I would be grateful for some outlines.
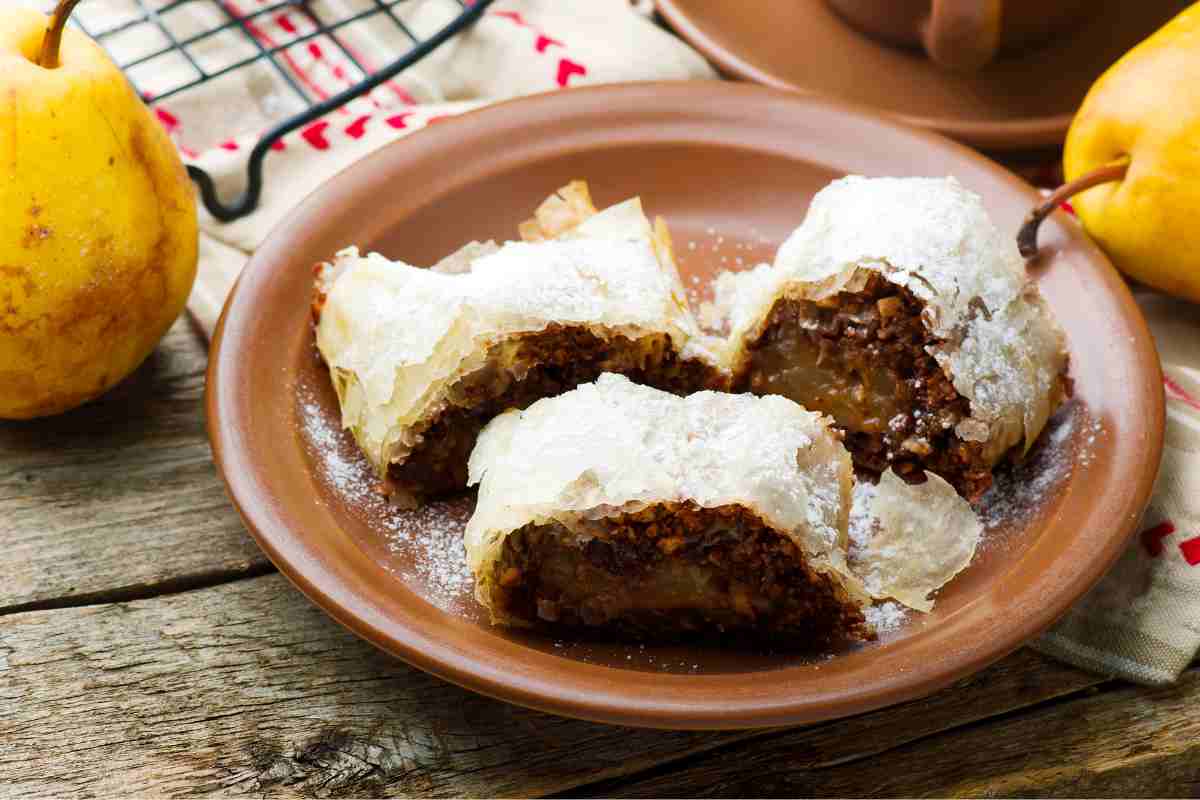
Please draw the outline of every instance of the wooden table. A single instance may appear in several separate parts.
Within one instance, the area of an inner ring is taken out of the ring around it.
[[[451,796],[910,795],[1200,796],[1200,666],[1194,666],[1176,687],[1151,690],[1097,677],[1024,650],[930,698],[843,721],[802,728],[717,734],[632,730],[557,718],[481,697],[436,679],[378,652],[330,620],[278,575],[245,532],[215,473],[203,426],[205,346],[183,321],[137,374],[102,401],[57,419],[0,427],[0,796],[61,795]]]

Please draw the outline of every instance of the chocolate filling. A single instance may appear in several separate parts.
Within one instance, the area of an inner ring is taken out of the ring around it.
[[[991,466],[985,458],[983,443],[960,440],[954,427],[970,415],[969,401],[959,394],[927,348],[942,342],[927,331],[920,317],[924,304],[907,290],[872,274],[862,292],[842,292],[822,301],[780,299],[772,309],[761,337],[752,344],[744,382],[755,394],[779,394],[832,417],[845,434],[844,441],[860,471],[876,477],[889,467],[909,482],[922,482],[924,469],[941,475],[969,500],[980,496],[991,484]]]
[[[509,535],[493,568],[491,588],[494,608],[501,616],[539,625],[652,640],[719,638],[723,641],[752,640],[793,649],[819,649],[837,641],[872,637],[860,609],[830,577],[810,569],[796,545],[741,506],[702,508],[690,503],[654,505],[644,510],[597,521],[584,537],[558,524],[527,525]]]
[[[636,382],[682,395],[707,387],[715,388],[721,379],[715,369],[701,361],[680,358],[667,334],[655,334],[633,339],[618,334],[602,338],[586,328],[552,324],[543,331],[515,336],[491,348],[486,365],[460,379],[448,392],[446,408],[414,431],[421,440],[403,463],[390,465],[388,478],[395,488],[421,496],[440,495],[466,487],[468,459],[480,431],[493,417],[510,408],[523,409],[539,399],[560,394],[595,379],[604,372],[621,373]]]

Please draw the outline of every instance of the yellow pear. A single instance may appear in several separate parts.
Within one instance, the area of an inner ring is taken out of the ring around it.
[[[1099,243],[1120,270],[1140,282],[1200,303],[1200,2],[1187,9],[1116,62],[1091,89],[1070,128],[1063,155],[1066,180],[1083,182],[1107,166],[1110,180],[1081,192],[1071,202],[1087,231]]]
[[[182,310],[195,276],[198,244],[196,209],[191,183],[169,138],[103,50],[82,33],[62,28],[77,0],[62,0],[52,17],[13,7],[0,8],[0,418],[28,418],[61,412],[100,395],[134,370],[146,358]]]

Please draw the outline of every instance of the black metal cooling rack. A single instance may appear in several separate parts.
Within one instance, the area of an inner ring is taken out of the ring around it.
[[[414,0],[358,0],[353,11],[333,15],[309,0],[281,0],[261,4],[245,12],[226,0],[131,0],[133,11],[111,27],[101,29],[74,19],[75,24],[117,57],[110,44],[119,36],[148,25],[162,36],[162,46],[117,62],[151,106],[206,82],[258,63],[267,63],[305,110],[271,126],[255,144],[248,159],[245,191],[228,204],[219,199],[213,179],[200,168],[188,165],[188,172],[199,188],[205,206],[216,219],[227,222],[247,215],[259,205],[263,182],[263,161],[273,145],[285,136],[384,84],[476,21],[494,0],[453,0],[461,10],[450,22],[432,35],[421,39],[402,20],[399,7]],[[360,81],[333,96],[319,97],[301,82],[281,60],[289,49],[318,38],[329,43],[364,76]],[[412,46],[391,64],[371,72],[341,37],[346,26],[374,19],[393,26]],[[253,54],[216,69],[205,69],[192,49],[218,36],[235,34],[253,49]],[[148,97],[131,73],[159,59],[173,54],[182,58],[190,69],[182,71],[178,83],[158,88]],[[307,18],[306,33],[290,37],[275,47],[255,35],[256,21],[281,12],[297,12]],[[168,14],[190,4],[204,4],[219,11],[214,24],[180,37],[163,20]]]

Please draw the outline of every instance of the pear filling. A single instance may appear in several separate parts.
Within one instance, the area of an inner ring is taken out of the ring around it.
[[[755,394],[778,394],[833,417],[859,470],[876,477],[890,468],[909,482],[921,482],[925,469],[941,475],[969,500],[980,496],[991,484],[991,472],[981,443],[960,440],[954,427],[970,415],[969,401],[960,395],[927,349],[939,341],[928,333],[920,318],[923,304],[907,290],[873,274],[862,291],[840,293],[820,301],[781,299],[773,306],[762,334],[751,346],[745,382]]]
[[[745,639],[804,650],[854,638],[871,638],[860,608],[828,577],[811,569],[797,547],[785,536],[765,525],[752,511],[733,505],[705,509],[688,502],[653,505],[640,511],[566,527],[558,523],[527,525],[509,535],[488,583],[497,615],[509,622],[646,640]]]

